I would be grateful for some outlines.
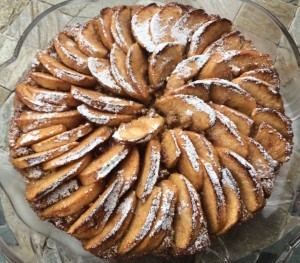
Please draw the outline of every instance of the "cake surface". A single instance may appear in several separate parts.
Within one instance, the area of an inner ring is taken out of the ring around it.
[[[245,222],[264,207],[272,192],[277,171],[283,163],[289,160],[293,146],[292,121],[284,114],[284,105],[280,92],[279,76],[269,55],[260,53],[250,40],[245,39],[241,32],[235,31],[230,21],[217,15],[211,15],[200,9],[176,3],[171,3],[163,6],[152,4],[145,6],[119,6],[100,10],[99,15],[83,24],[69,26],[55,37],[46,50],[39,52],[29,72],[21,82],[16,85],[14,111],[9,138],[11,161],[23,176],[26,183],[25,196],[30,205],[40,218],[48,221],[81,241],[84,249],[101,258],[128,258],[151,254],[162,256],[176,256],[196,254],[210,245],[214,238],[223,235],[236,224]]]

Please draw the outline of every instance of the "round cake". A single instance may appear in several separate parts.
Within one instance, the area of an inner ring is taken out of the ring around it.
[[[239,31],[234,31],[230,21],[217,15],[210,15],[200,9],[176,3],[171,3],[163,6],[152,4],[145,6],[120,6],[102,9],[98,15],[85,23],[70,26],[56,36],[46,50],[38,52],[27,76],[17,85],[9,140],[12,164],[20,171],[26,182],[25,196],[30,205],[40,218],[48,221],[81,241],[84,249],[101,258],[124,258],[141,256],[146,254],[179,256],[194,254],[208,247],[215,237],[223,235],[235,225],[246,221],[265,206],[266,200],[272,193],[276,173],[282,164],[289,160],[293,145],[293,135],[290,119],[286,116],[280,90],[279,76],[269,55],[260,53]]]

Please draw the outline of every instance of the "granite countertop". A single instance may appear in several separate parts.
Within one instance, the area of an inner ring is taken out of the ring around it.
[[[61,0],[0,0],[0,65],[11,57],[16,46],[18,39],[29,24],[42,12],[54,5],[63,1]],[[294,38],[299,50],[300,48],[300,0],[253,0],[266,8],[278,18],[289,31]],[[24,240],[15,240],[13,234],[6,230],[4,232],[1,226],[6,222],[1,214],[2,209],[0,201],[0,238],[6,235],[12,235],[7,238],[11,240],[13,246],[15,241],[17,246],[24,247],[24,251],[19,251],[18,255],[25,255],[21,258],[26,262],[30,262],[32,255],[28,255],[26,246],[30,246],[35,247],[33,254],[40,250],[44,253],[54,253],[56,245],[53,241],[44,239],[43,235],[35,234],[34,240],[39,240],[36,244],[32,244],[32,240],[24,238]],[[13,92],[14,85],[5,85],[5,79],[0,78],[0,110],[5,101],[9,99]],[[71,9],[63,12],[60,20],[53,18],[53,26],[61,27],[67,23],[71,17],[78,15]],[[33,39],[26,42],[28,52],[36,52],[37,48],[43,45],[40,39]],[[284,249],[286,244],[285,238],[281,243],[274,246],[266,252],[270,253]],[[227,4],[233,0],[211,0],[213,5],[222,5]],[[240,18],[240,25],[247,24],[246,18],[243,21],[243,8],[240,7],[238,15]],[[300,248],[296,252],[297,256],[289,263],[296,262],[300,262]],[[265,22],[258,19],[257,24],[253,25],[252,32],[255,32],[255,27],[259,27]],[[274,40],[274,32],[269,30],[265,34],[270,34],[270,38]],[[1,256],[1,246],[0,249],[0,263],[4,262],[8,262],[5,258]],[[24,227],[24,236],[29,236],[29,232],[28,228]],[[269,258],[261,258],[260,262],[276,262],[274,261],[269,261]],[[15,224],[22,224],[19,218],[13,218]],[[0,188],[0,198],[5,198],[1,190]],[[274,44],[270,44],[270,48],[274,48]],[[300,233],[300,226],[296,230]],[[40,244],[44,244],[44,247],[40,247]],[[279,43],[281,36],[278,36]],[[252,262],[250,257],[248,262]],[[53,262],[63,262],[54,260]],[[1,140],[0,142],[0,151],[1,149]],[[82,5],[87,6],[84,2]],[[54,254],[53,257],[56,258]]]

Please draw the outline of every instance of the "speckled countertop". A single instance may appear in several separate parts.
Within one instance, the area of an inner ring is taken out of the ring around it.
[[[14,50],[17,44],[18,39],[26,28],[39,14],[52,6],[61,2],[61,0],[0,0],[0,65],[12,56]],[[280,20],[293,36],[298,47],[300,50],[300,0],[253,0],[263,6],[276,16]],[[4,87],[6,79],[0,79],[0,108],[13,92],[13,85],[7,85]],[[65,24],[73,16],[78,15],[71,9],[64,11],[60,21],[53,19],[54,26],[58,27]],[[55,244],[50,240],[44,241],[44,237],[37,234],[33,240],[40,240],[44,247],[39,247],[35,248],[48,252],[47,248],[54,253]],[[43,44],[40,39],[31,39],[26,42],[29,52],[36,52],[36,49]],[[271,255],[273,250],[280,250],[285,247],[286,239],[282,239],[282,244],[278,244],[266,251]],[[277,40],[276,33],[271,30],[266,30],[266,34],[265,38],[275,39],[277,43],[281,40],[279,35]],[[25,248],[23,254],[21,250],[19,254],[22,258],[25,262],[33,262],[31,257]],[[241,26],[246,23],[247,25],[247,20],[243,18],[243,8],[240,8],[238,13],[239,19],[238,25]],[[215,6],[221,6],[232,2],[232,0],[210,0]],[[260,27],[265,23],[258,18],[255,24],[251,24],[251,32],[255,32],[255,27]],[[23,244],[29,244],[34,247],[31,240],[19,240],[20,246],[26,246]],[[295,262],[300,262],[300,247],[296,253]],[[5,229],[4,233],[0,227],[0,237],[11,234]],[[270,258],[265,260],[262,257],[260,262],[270,263],[276,261],[269,261]],[[1,206],[0,209],[0,224],[1,226],[4,220],[1,215]],[[0,263],[7,262],[0,254]],[[274,44],[270,42],[270,48],[278,48]],[[14,217],[15,224],[19,224],[19,219]],[[24,227],[25,237],[28,229]],[[300,232],[300,226],[295,230]],[[12,236],[11,238],[12,242],[16,242]],[[0,197],[3,197],[0,190]],[[58,263],[63,261],[54,261]]]

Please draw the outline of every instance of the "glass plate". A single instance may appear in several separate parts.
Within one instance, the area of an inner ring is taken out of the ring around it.
[[[300,108],[297,104],[300,100],[300,57],[298,49],[289,33],[279,21],[267,11],[260,6],[247,0],[188,0],[182,2],[198,8],[203,8],[209,13],[218,14],[233,21],[234,27],[242,32],[246,37],[250,38],[261,52],[269,53],[274,61],[282,82],[281,91],[285,101],[286,113],[293,121],[293,128],[295,135],[295,144],[291,160],[280,169],[280,174],[276,180],[275,189],[265,208],[254,216],[248,223],[235,227],[223,237],[215,240],[210,248],[195,256],[180,258],[159,259],[154,257],[142,258],[148,262],[289,262],[300,262],[300,251],[296,249],[300,242],[300,187],[299,183],[300,167]],[[0,165],[1,200],[0,207],[0,249],[3,254],[3,261],[14,262],[108,262],[97,258],[84,251],[78,241],[69,236],[65,233],[56,229],[46,222],[41,222],[29,207],[23,196],[24,186],[23,180],[10,164],[8,158],[7,137],[10,119],[13,113],[12,100],[12,94],[0,110]],[[15,85],[26,73],[37,50],[45,48],[51,39],[67,25],[85,21],[98,14],[99,10],[107,6],[141,4],[146,4],[151,2],[166,3],[172,1],[124,1],[120,0],[108,1],[75,1],[63,2],[48,9],[42,13],[26,28],[23,34],[17,30],[13,32],[19,40],[12,58],[0,66],[0,84],[6,88],[13,91]],[[141,259],[127,261],[140,263]]]

